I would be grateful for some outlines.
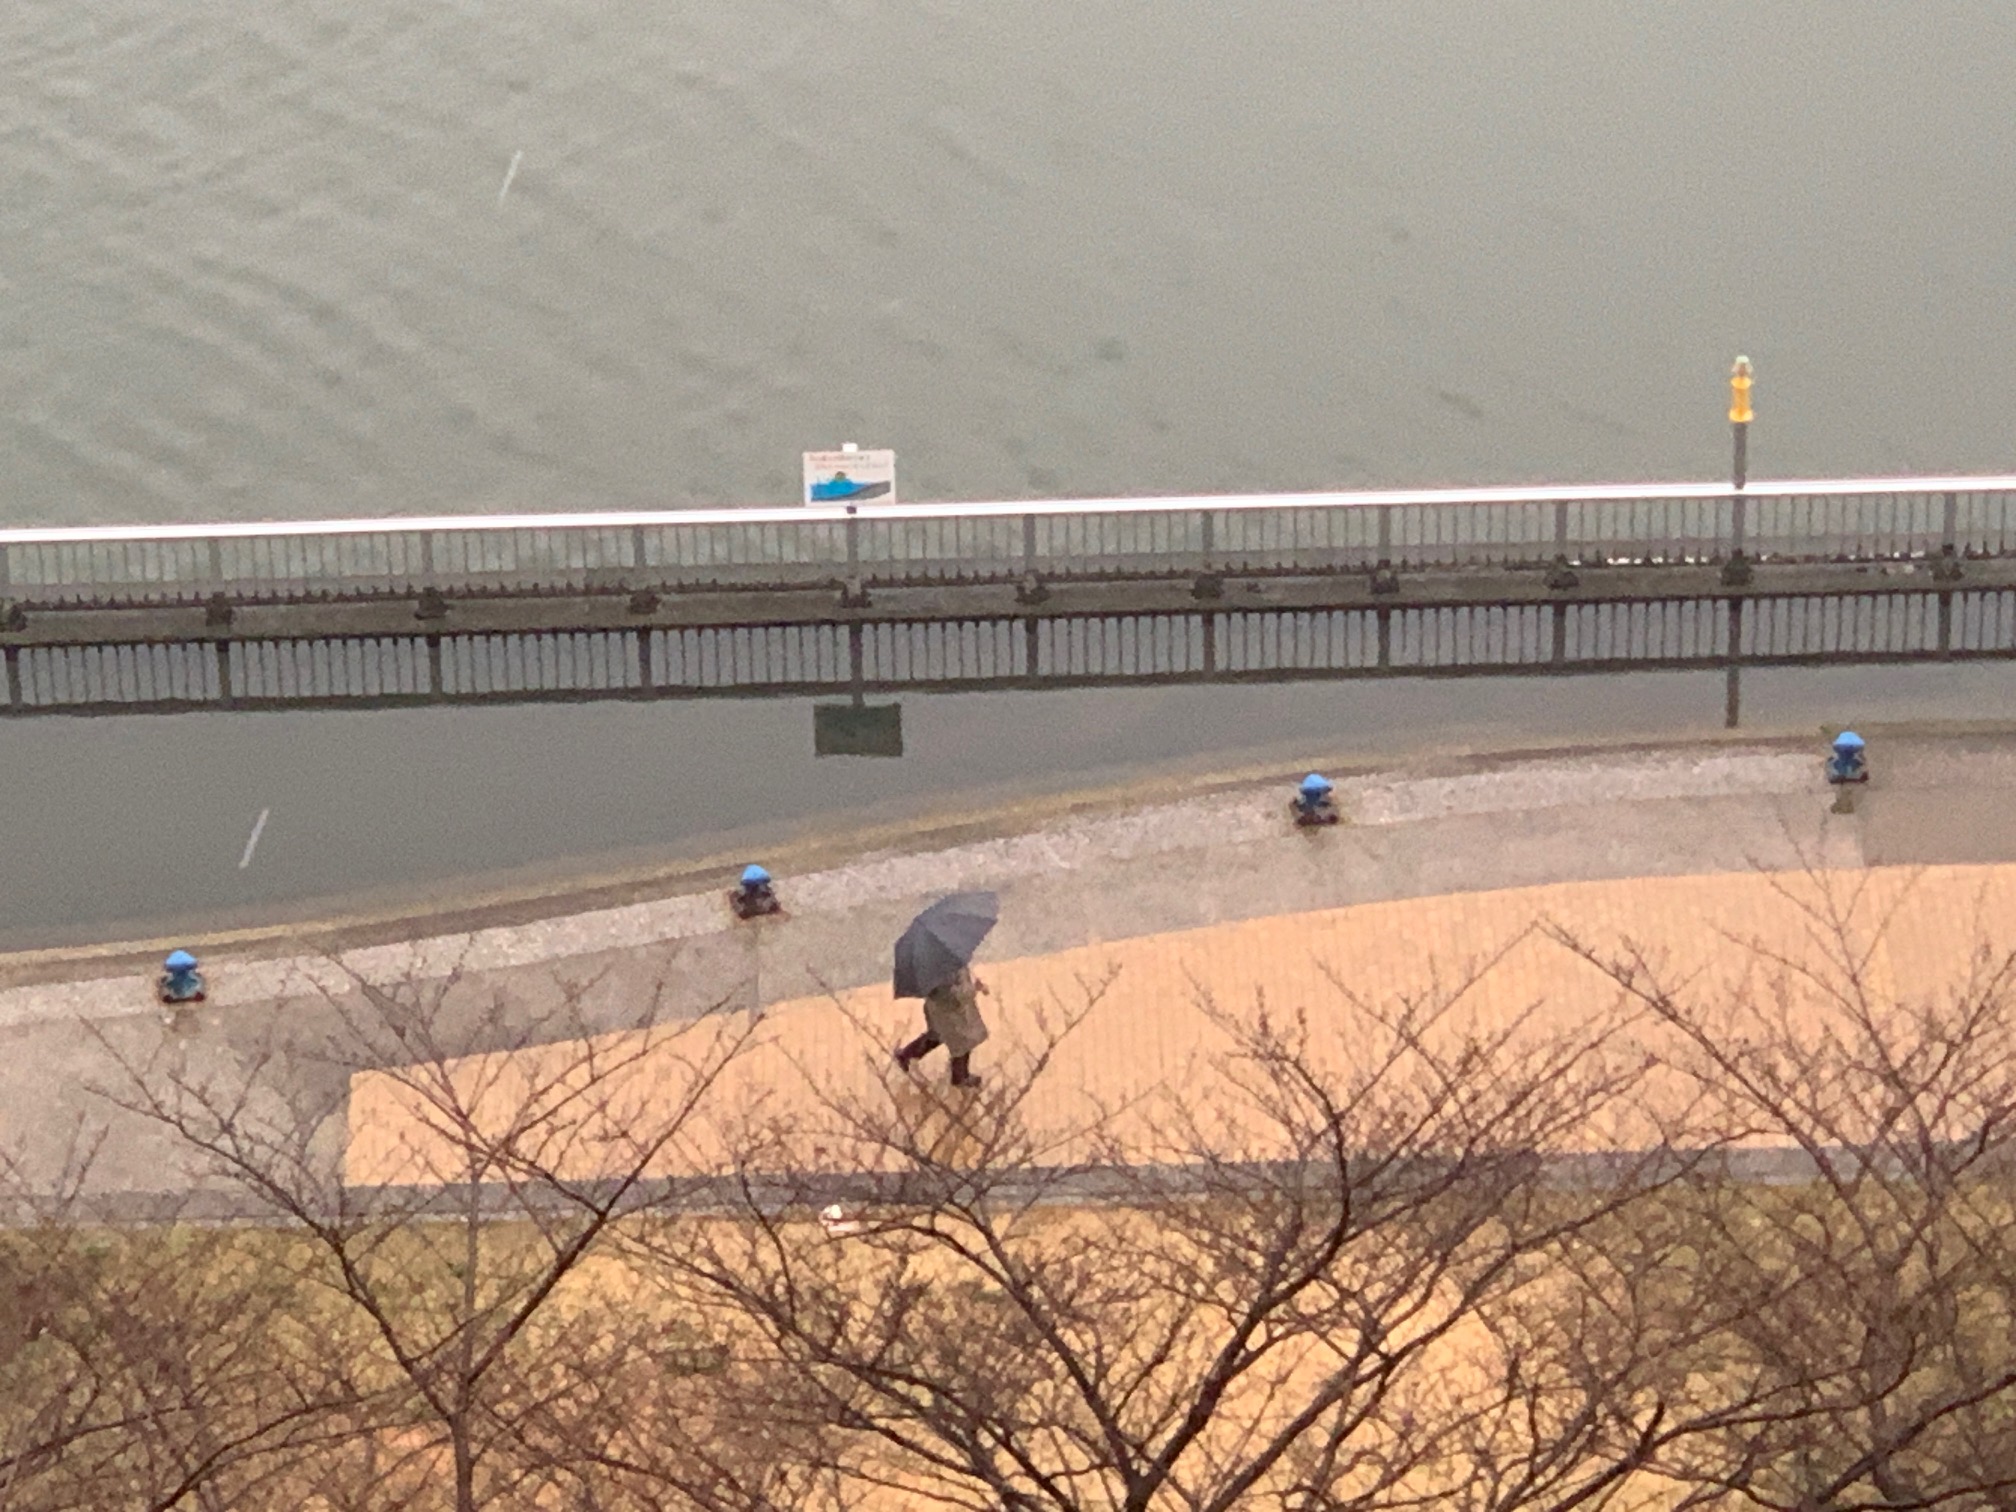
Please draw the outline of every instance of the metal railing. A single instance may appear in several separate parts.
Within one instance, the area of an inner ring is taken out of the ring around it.
[[[1718,562],[1735,556],[1793,562],[1883,562],[1949,555],[1971,558],[2016,556],[2016,476],[1755,482],[1740,493],[1726,484],[1667,484],[755,509],[0,530],[0,598],[35,608],[192,603],[220,594],[240,603],[386,598],[421,593],[567,594],[608,591],[786,590],[838,585],[871,588],[1178,578],[1206,574],[1270,576],[1391,569],[1397,572],[1570,564]]]
[[[1008,613],[946,621],[636,628],[604,631],[377,635],[0,647],[0,716],[219,708],[377,707],[444,702],[503,703],[549,699],[636,699],[887,694],[1424,676],[1527,675],[1999,660],[2016,658],[2016,588],[1940,588],[1927,581],[1908,591],[1608,602],[1264,611],[1220,608],[1043,619]]]

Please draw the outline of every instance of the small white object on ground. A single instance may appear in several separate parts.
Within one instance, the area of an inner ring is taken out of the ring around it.
[[[251,863],[257,845],[270,814],[270,809],[262,808],[258,815],[237,867],[242,870],[248,868]]]
[[[523,150],[514,152],[498,195],[498,206],[502,206],[515,178],[523,157]]]
[[[820,1222],[830,1237],[842,1237],[858,1233],[863,1226],[860,1221],[848,1218],[844,1209],[838,1202],[827,1206],[820,1214]]]

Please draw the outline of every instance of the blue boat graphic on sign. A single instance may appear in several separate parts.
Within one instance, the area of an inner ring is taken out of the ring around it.
[[[816,482],[811,486],[810,495],[813,502],[854,501],[883,497],[890,492],[891,484],[887,482],[871,482],[855,481],[842,472],[829,479]]]

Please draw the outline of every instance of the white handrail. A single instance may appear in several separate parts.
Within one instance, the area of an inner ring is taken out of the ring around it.
[[[1693,482],[1317,492],[1284,494],[1101,498],[900,504],[823,505],[696,510],[642,510],[570,513],[392,517],[359,519],[0,528],[0,545],[247,539],[396,533],[622,529],[637,527],[833,523],[854,519],[910,520],[1157,513],[1561,503],[1710,500],[2016,492],[2016,475],[1754,480],[1739,492],[1728,483]]]

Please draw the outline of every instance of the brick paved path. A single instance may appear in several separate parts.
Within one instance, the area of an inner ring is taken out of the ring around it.
[[[1176,1107],[1209,1116],[1238,1102],[1225,1082],[1226,1034],[1220,1016],[1308,1014],[1313,1054],[1344,1075],[1375,1030],[1365,1012],[1463,990],[1443,1026],[1448,1034],[1521,1022],[1529,1035],[1596,1020],[1623,1001],[1616,984],[1549,933],[1561,929],[1607,953],[1634,948],[1704,1002],[1781,986],[1787,965],[1833,982],[1843,979],[1835,921],[1865,960],[1861,979],[1878,998],[1952,990],[1982,943],[2007,949],[2016,938],[2016,864],[1636,878],[1576,882],[1388,901],[1236,921],[1006,959],[980,961],[994,1035],[975,1060],[1000,1085],[1016,1083],[1040,1048],[1052,1058],[1030,1084],[1019,1114],[1033,1134],[1055,1139],[1059,1159],[1079,1153],[1093,1124],[1151,1154],[1156,1130]],[[722,1076],[713,1106],[817,1123],[836,1101],[919,1107],[946,1100],[942,1054],[914,1083],[889,1071],[887,1050],[919,1025],[918,1009],[877,984],[772,1004],[761,1019],[754,1048]],[[358,1182],[412,1179],[444,1156],[400,1111],[396,1076],[370,1072],[352,1084],[350,1174]],[[739,1012],[704,1021],[649,1056],[630,1095],[663,1105],[683,1087],[700,1051],[747,1027]],[[676,1144],[658,1168],[668,1174],[709,1168],[727,1155],[717,1138],[702,1135]],[[1826,1011],[1821,991],[1795,979],[1784,998],[1794,1020],[1818,1025]],[[464,1075],[494,1080],[495,1112],[523,1082],[489,1057],[468,1064]],[[1629,1136],[1622,1128],[1591,1128],[1592,1145]],[[1053,1044],[1049,1035],[1072,1018],[1081,1020]],[[836,1166],[847,1162],[838,1138],[829,1148]],[[548,1058],[571,1053],[558,1047],[526,1054]]]

